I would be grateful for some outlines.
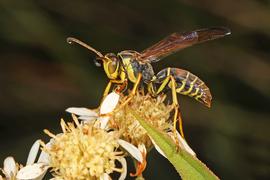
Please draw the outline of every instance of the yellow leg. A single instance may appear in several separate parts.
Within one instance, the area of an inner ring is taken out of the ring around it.
[[[132,90],[128,98],[122,103],[121,104],[118,108],[114,109],[113,112],[106,114],[101,114],[101,116],[107,116],[112,114],[118,111],[122,108],[131,100],[132,100],[132,99],[136,93],[140,82],[141,82],[142,75],[140,73],[137,78],[137,80],[134,85]]]
[[[138,88],[138,86],[141,80],[142,76],[143,75],[139,74],[137,80],[134,85],[130,95],[129,96],[125,101],[125,102],[122,103],[118,109],[120,109],[124,107],[133,97],[136,93]]]
[[[106,87],[104,92],[103,94],[103,98],[108,95],[109,92],[111,88],[112,83],[118,84],[122,85],[118,87],[117,90],[118,91],[122,91],[127,85],[127,79],[121,79],[119,80],[110,80]]]
[[[105,90],[103,94],[103,98],[108,95],[109,92],[112,84],[112,81],[110,80],[105,89]]]
[[[183,139],[184,138],[185,139],[184,135],[183,126],[183,122],[180,110],[178,113],[178,117],[179,129],[180,133]]]
[[[141,82],[142,74],[139,74],[137,78],[137,81],[136,81],[132,90],[132,94],[135,95],[136,92],[140,82]]]
[[[166,78],[159,87],[156,93],[157,94],[158,94],[165,88],[168,83],[170,79],[170,76],[166,77]]]
[[[171,81],[172,97],[173,101],[173,105],[175,109],[174,119],[173,120],[175,138],[176,136],[177,138],[176,133],[177,128],[176,130],[177,117],[178,117],[179,123],[179,130],[182,137],[184,138],[184,134],[182,124],[182,120],[179,110],[179,106],[177,98],[176,85],[175,79],[171,76],[170,77]]]

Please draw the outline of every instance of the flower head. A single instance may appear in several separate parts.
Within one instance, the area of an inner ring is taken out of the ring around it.
[[[119,130],[123,139],[127,141],[136,146],[140,144],[144,144],[148,150],[152,145],[152,143],[146,131],[139,123],[129,111],[130,108],[134,111],[156,128],[163,131],[169,128],[170,125],[169,122],[170,113],[172,109],[172,105],[167,105],[164,103],[165,95],[158,96],[157,98],[153,98],[148,94],[144,95],[142,92],[138,92],[129,103],[129,104],[124,107],[114,114],[110,122],[110,126]],[[125,101],[126,97],[124,97],[120,100]]]
[[[62,179],[91,179],[102,178],[105,174],[109,174],[115,171],[117,172],[124,173],[126,167],[120,168],[116,167],[116,161],[119,161],[124,167],[123,158],[123,152],[118,150],[119,145],[117,141],[119,136],[117,132],[113,131],[108,132],[103,129],[95,127],[95,121],[83,124],[80,124],[75,116],[73,114],[73,119],[76,125],[76,126],[72,123],[65,123],[64,120],[61,120],[61,125],[63,133],[55,135],[46,130],[45,131],[53,140],[53,142],[49,148],[44,146],[44,151],[48,153],[50,157],[50,165],[54,174],[55,178]]]
[[[69,108],[65,111],[79,115],[79,119],[84,120],[82,124],[86,125],[90,123],[97,123],[96,128],[102,129],[105,131],[117,132],[118,136],[118,142],[123,149],[127,152],[123,155],[129,154],[136,161],[136,172],[130,175],[133,176],[141,176],[147,164],[146,160],[147,152],[150,151],[153,145],[155,146],[159,153],[166,157],[164,154],[156,144],[149,136],[147,132],[130,112],[131,109],[155,128],[168,134],[176,144],[179,144],[181,148],[186,150],[193,155],[195,154],[178,132],[177,133],[177,137],[172,136],[172,125],[170,121],[170,114],[173,109],[173,105],[166,105],[164,102],[166,95],[160,95],[155,98],[148,94],[145,95],[142,91],[136,93],[132,98],[124,107],[120,108],[122,102],[123,104],[128,97],[129,96],[120,95],[113,92],[106,96],[99,109],[93,110],[85,108]],[[121,104],[118,104],[119,100]]]

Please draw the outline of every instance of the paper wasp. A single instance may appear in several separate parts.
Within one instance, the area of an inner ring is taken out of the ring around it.
[[[118,53],[117,54],[111,53],[104,55],[90,46],[77,39],[71,37],[67,38],[67,43],[76,43],[88,49],[93,52],[99,57],[95,58],[103,64],[104,71],[110,80],[105,90],[104,95],[108,94],[111,87],[112,83],[123,85],[125,88],[128,80],[135,84],[134,85],[131,94],[127,101],[124,104],[131,100],[141,82],[146,85],[148,92],[154,96],[156,96],[167,89],[171,89],[172,93],[172,100],[175,108],[174,119],[174,130],[176,130],[177,117],[179,117],[179,125],[181,134],[183,137],[182,122],[178,109],[177,93],[190,96],[210,108],[212,96],[209,89],[202,80],[188,71],[178,68],[166,68],[155,74],[152,67],[151,63],[156,62],[177,51],[193,45],[225,36],[230,34],[230,30],[223,27],[214,27],[212,28],[201,29],[189,32],[179,33],[174,33],[140,53],[133,50],[125,50]],[[101,65],[100,63],[96,61],[96,65]]]

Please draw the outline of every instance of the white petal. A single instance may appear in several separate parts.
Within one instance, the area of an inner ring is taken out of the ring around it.
[[[146,148],[144,144],[139,144],[138,146],[138,150],[139,149],[141,153],[145,153],[146,155],[147,151]]]
[[[34,163],[38,153],[40,145],[39,140],[36,140],[32,146],[29,152],[29,154],[27,160],[26,165],[32,164]]]
[[[104,117],[99,117],[98,119],[100,122],[100,127],[101,129],[105,129],[105,127],[106,127],[108,122],[110,118],[106,116]]]
[[[16,174],[17,172],[16,162],[15,162],[14,158],[10,156],[11,157],[7,157],[4,161],[4,165],[3,165],[4,167],[3,168],[4,172],[7,177],[7,178],[11,178],[11,176]]]
[[[119,139],[118,142],[125,150],[137,160],[142,163],[143,161],[143,159],[142,154],[138,148],[126,141]]]
[[[39,163],[43,163],[48,165],[50,162],[50,158],[49,154],[43,151],[41,151],[41,153],[37,162]]]
[[[179,131],[176,131],[178,140],[179,141],[179,145],[189,153],[194,156],[196,156],[196,154],[187,143],[178,132]],[[168,135],[172,137],[174,140],[174,134],[172,132],[168,132]]]
[[[111,179],[109,175],[106,173],[104,173],[100,178],[100,180],[110,180]]]
[[[19,170],[16,177],[19,180],[41,180],[47,172],[48,166],[43,163],[36,163],[34,164],[28,165]]]
[[[119,101],[120,95],[114,92],[111,93],[105,97],[105,98],[101,104],[100,110],[100,114],[105,114],[109,113],[113,111],[117,105]]]
[[[120,176],[119,179],[120,180],[124,180],[126,178],[127,172],[127,164],[126,159],[122,157],[122,159],[121,157],[118,161],[121,163],[123,171]]]
[[[97,116],[79,116],[78,119],[85,121],[92,121],[97,119]]]
[[[43,163],[48,165],[50,162],[50,158],[49,154],[43,151],[41,151],[41,153],[37,162],[39,163]],[[54,141],[54,139],[50,139],[50,140],[46,145],[45,144],[46,148],[50,149]]]
[[[43,163],[48,165],[50,162],[50,155],[47,153],[43,151],[41,151],[40,155],[37,162],[39,163]],[[45,145],[47,149],[49,149],[53,146],[52,145],[55,141],[52,137],[49,142]],[[58,137],[60,134],[57,134]]]
[[[150,138],[155,148],[160,154],[166,158],[167,158],[165,154],[164,153],[160,148],[155,142],[152,138]]]
[[[93,117],[97,117],[98,115],[96,112],[90,109],[85,108],[81,107],[69,107],[71,108],[67,108],[66,111],[70,113],[72,113],[76,115],[82,116]]]

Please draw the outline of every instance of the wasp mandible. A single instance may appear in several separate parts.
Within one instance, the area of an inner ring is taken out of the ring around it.
[[[181,134],[183,137],[182,122],[178,108],[179,106],[177,98],[177,93],[178,93],[192,97],[206,106],[210,108],[212,97],[210,91],[204,82],[195,75],[185,70],[178,68],[166,68],[155,74],[152,67],[151,63],[157,62],[169,55],[192,45],[223,37],[230,34],[230,29],[223,27],[214,27],[181,33],[174,33],[165,38],[142,52],[141,53],[133,50],[125,50],[116,54],[112,53],[108,53],[104,55],[90,46],[75,38],[71,37],[67,38],[67,43],[76,43],[88,49],[97,55],[96,61],[96,65],[100,66],[102,62],[105,73],[109,79],[109,82],[104,92],[104,97],[110,90],[112,83],[123,85],[126,88],[128,80],[134,84],[130,97],[121,105],[123,105],[130,101],[135,94],[138,86],[141,82],[146,85],[148,91],[152,96],[156,96],[165,90],[171,89],[172,95],[172,99],[175,110],[173,122],[174,122],[174,130],[176,130],[176,126],[177,118],[179,118],[179,126]]]

